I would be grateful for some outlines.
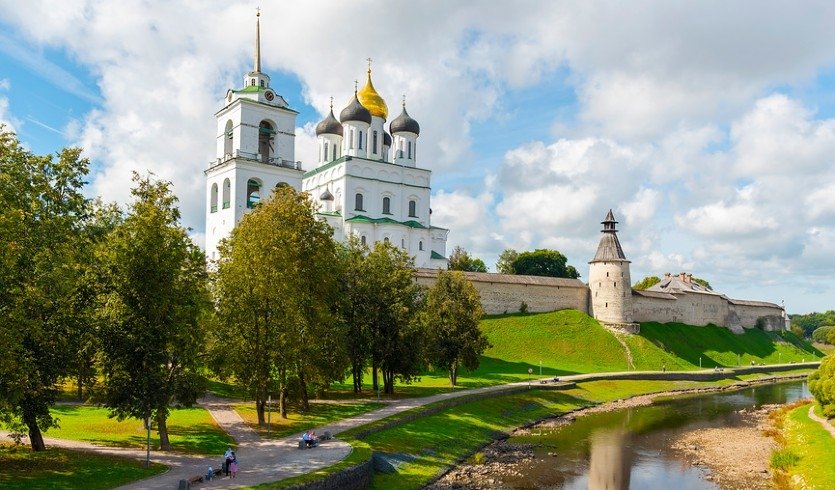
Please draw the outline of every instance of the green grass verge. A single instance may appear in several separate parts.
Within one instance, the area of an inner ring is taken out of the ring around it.
[[[353,440],[349,441],[352,447],[351,453],[343,460],[335,465],[318,470],[305,474],[275,482],[258,485],[251,488],[266,489],[280,489],[303,484],[324,479],[328,476],[366,461],[372,456],[372,451],[369,445],[365,441]]]
[[[347,402],[343,403],[311,403],[309,412],[305,413],[297,409],[290,409],[287,420],[279,418],[275,405],[270,418],[270,437],[282,437],[296,433],[301,433],[312,428],[319,427],[335,421],[359,415],[386,406],[382,403],[370,402]],[[234,409],[243,419],[249,425],[263,437],[267,437],[267,426],[259,427],[257,421],[257,413],[254,403],[232,405]]]
[[[779,453],[797,456],[778,456],[778,463],[783,464],[783,468],[791,478],[790,480],[796,488],[829,489],[835,488],[835,439],[817,422],[808,418],[809,404],[795,408],[787,413],[783,422],[782,435],[785,442]],[[803,483],[797,482],[798,477]]]
[[[166,466],[155,463],[147,470],[143,462],[111,456],[55,448],[40,452],[33,452],[28,447],[0,444],[0,488],[8,490],[55,489],[79,489],[92,490],[113,488],[140,479],[165,472]]]
[[[81,441],[108,446],[145,448],[146,440],[146,432],[142,421],[135,419],[127,419],[121,422],[108,417],[109,412],[106,408],[81,405],[59,405],[51,409],[53,416],[58,418],[60,427],[51,429],[45,435],[51,437]],[[216,423],[204,408],[172,409],[168,422],[169,438],[174,450],[188,453],[205,454],[221,454],[234,441]],[[151,444],[154,449],[159,447],[158,433],[151,431]]]

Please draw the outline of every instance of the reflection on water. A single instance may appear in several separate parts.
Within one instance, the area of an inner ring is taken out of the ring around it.
[[[707,427],[731,427],[739,425],[744,418],[737,411],[767,404],[786,403],[810,396],[805,382],[792,382],[757,386],[737,392],[681,397],[660,401],[650,406],[594,414],[579,418],[573,423],[562,427],[535,429],[530,435],[514,437],[507,442],[533,443],[537,448],[537,457],[519,468],[524,477],[506,476],[500,478],[499,486],[506,488],[549,488],[607,490],[629,489],[664,489],[689,490],[718,488],[704,478],[706,470],[690,466],[671,450],[671,443],[684,432]]]

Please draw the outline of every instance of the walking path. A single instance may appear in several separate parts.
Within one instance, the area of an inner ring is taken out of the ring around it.
[[[835,427],[826,419],[819,416],[814,412],[815,404],[813,404],[810,406],[808,414],[809,418],[821,424],[825,430],[829,432],[832,437],[835,438]]]
[[[237,443],[235,450],[239,461],[239,473],[236,479],[223,478],[196,485],[200,488],[236,488],[274,481],[314,471],[334,464],[347,457],[351,450],[350,445],[343,441],[335,440],[323,441],[316,449],[298,450],[298,434],[280,439],[263,439],[234,411],[227,400],[210,396],[201,402],[221,428],[227,432]],[[337,421],[314,430],[320,434],[329,431],[334,435],[418,407],[441,401],[489,393],[497,393],[540,382],[539,378],[533,380],[439,394],[432,396],[391,401],[385,407],[353,417]],[[218,470],[222,461],[222,454],[210,457],[175,454],[153,451],[150,460],[170,466],[165,473],[129,484],[119,488],[129,490],[171,489],[177,487],[179,480],[205,474],[209,465]],[[562,382],[576,382],[603,379],[692,379],[696,376],[709,376],[717,374],[712,369],[694,372],[638,372],[634,371],[572,375],[559,377]],[[77,441],[45,438],[45,442],[51,446],[129,457],[144,460],[145,450],[105,447]],[[726,370],[726,374],[733,375],[733,370]],[[794,364],[792,368],[807,367]]]

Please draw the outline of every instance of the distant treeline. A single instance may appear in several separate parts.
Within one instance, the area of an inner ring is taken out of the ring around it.
[[[802,330],[804,337],[810,337],[813,331],[823,326],[835,325],[835,309],[820,313],[816,312],[802,315],[796,314],[791,314],[790,317],[793,330]]]

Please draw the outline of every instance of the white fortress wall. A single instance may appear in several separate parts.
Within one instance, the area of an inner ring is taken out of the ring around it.
[[[522,302],[527,304],[529,312],[544,312],[565,309],[574,309],[588,313],[588,288],[581,280],[573,279],[488,273],[463,272],[466,277],[480,293],[482,305],[486,314],[498,314],[519,312]],[[415,282],[427,286],[434,284],[439,271],[435,269],[417,269],[414,273]]]
[[[783,316],[783,309],[778,305],[771,303],[756,301],[740,300],[730,299],[729,302],[731,311],[735,312],[742,327],[747,328],[756,328],[759,320],[761,324],[760,327],[767,331],[779,331],[785,328],[785,320]]]

